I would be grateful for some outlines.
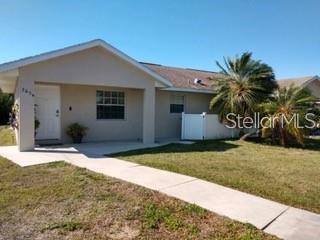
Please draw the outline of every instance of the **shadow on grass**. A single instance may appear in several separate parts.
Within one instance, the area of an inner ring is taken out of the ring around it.
[[[199,152],[220,152],[227,151],[227,150],[239,147],[237,144],[229,143],[231,142],[226,142],[226,139],[222,140],[213,140],[197,141],[196,143],[192,144],[170,144],[158,147],[135,150],[118,153],[112,154],[107,156],[117,157],[122,156],[130,156],[146,154],[172,153],[176,153]]]
[[[304,145],[300,145],[295,142],[288,142],[287,146],[283,148],[291,148],[309,150],[316,151],[320,151],[320,139],[306,138],[304,140]],[[276,143],[273,143],[270,139],[254,138],[249,138],[251,139],[247,139],[247,141],[252,143],[270,146],[280,147],[280,145]]]

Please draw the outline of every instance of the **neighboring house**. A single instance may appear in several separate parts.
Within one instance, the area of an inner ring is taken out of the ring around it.
[[[307,76],[305,77],[298,77],[294,78],[280,79],[278,82],[279,86],[282,87],[287,87],[291,85],[295,85],[296,86],[305,88],[309,90],[313,96],[317,98],[319,101],[320,103],[320,77],[318,76]]]
[[[0,86],[4,91],[14,93],[16,102],[19,108],[17,140],[20,151],[30,150],[34,148],[35,141],[50,140],[66,143],[71,140],[65,135],[65,130],[69,124],[77,122],[88,127],[87,135],[84,141],[123,140],[139,140],[145,143],[153,143],[156,139],[167,138],[179,138],[181,133],[181,112],[192,113],[209,112],[208,106],[213,94],[208,77],[214,77],[218,73],[189,69],[177,68],[145,63],[140,63],[101,40],[95,40],[85,43],[11,62],[0,64]],[[35,137],[34,132],[34,122],[35,116],[40,122],[40,126]]]

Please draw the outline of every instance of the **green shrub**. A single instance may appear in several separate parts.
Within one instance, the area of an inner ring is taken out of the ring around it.
[[[9,120],[9,114],[11,111],[12,106],[14,101],[14,98],[12,94],[3,93],[0,88],[0,125],[4,125],[8,124]]]
[[[74,143],[80,143],[82,142],[82,138],[86,135],[86,131],[88,128],[78,123],[73,123],[68,126],[66,131],[67,135],[71,137]]]

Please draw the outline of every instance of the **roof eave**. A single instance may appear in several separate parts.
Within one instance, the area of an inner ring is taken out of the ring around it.
[[[211,94],[215,94],[215,91],[214,90],[204,89],[199,89],[185,88],[172,87],[168,88],[164,88],[160,90],[167,91],[171,91],[182,92],[199,93]]]
[[[151,76],[163,84],[167,87],[172,87],[173,85],[172,83],[158,74],[152,71],[124,53],[117,49],[111,46],[111,45],[100,39],[96,39],[91,41],[68,47],[41,54],[31,57],[6,63],[0,65],[0,72],[4,72],[20,68],[27,65],[32,64],[51,59],[57,57],[88,49],[94,47],[101,47],[112,53],[134,66]]]
[[[301,87],[305,87],[312,82],[316,80],[320,80],[319,76],[317,75],[314,76],[308,80],[301,84]]]

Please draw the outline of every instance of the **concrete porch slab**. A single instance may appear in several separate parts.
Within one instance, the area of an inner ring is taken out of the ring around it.
[[[81,159],[84,157],[74,156],[75,155],[81,155],[92,158],[105,158],[104,154],[110,154],[120,152],[140,149],[160,146],[167,143],[144,144],[141,142],[122,142],[103,142],[93,143],[71,144],[41,147],[35,147],[34,151],[29,151],[19,152],[18,147],[16,146],[0,146],[0,155],[6,158],[23,167],[28,166],[71,159],[74,158]]]
[[[91,157],[100,157],[106,155],[115,153],[128,151],[133,150],[148,148],[156,147],[161,145],[160,143],[148,144],[143,144],[142,142],[134,141],[108,141],[106,142],[87,143],[79,144],[72,144],[71,146],[73,147],[84,154]]]
[[[54,146],[40,147],[35,148],[36,152],[37,151],[58,152],[69,151],[69,149],[73,149],[74,151],[79,152],[91,158],[104,157],[105,155],[134,150],[157,147],[167,144],[167,142],[156,143],[150,144],[144,144],[138,141],[104,141],[102,142],[95,142],[76,144],[67,144]]]

